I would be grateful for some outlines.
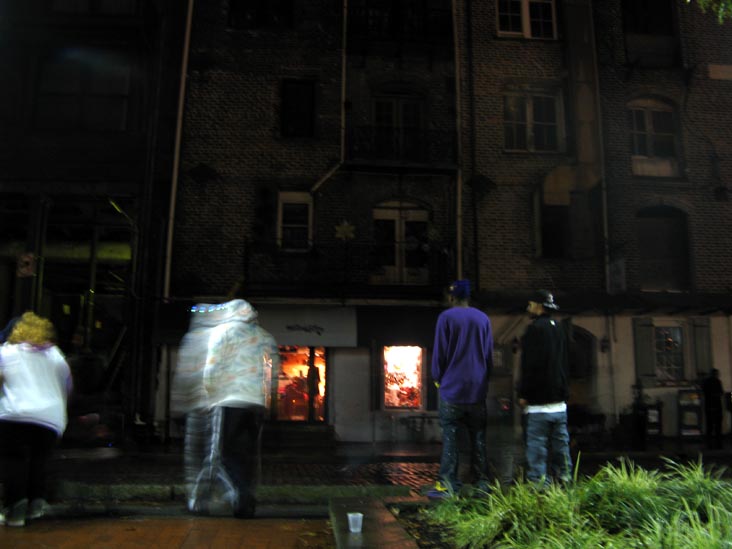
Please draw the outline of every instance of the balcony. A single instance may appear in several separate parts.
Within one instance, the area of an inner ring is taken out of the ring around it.
[[[428,167],[454,169],[456,162],[455,132],[445,130],[431,130],[391,127],[367,126],[355,126],[348,129],[346,139],[346,148],[347,162],[352,165],[364,164],[369,165]]]
[[[276,247],[274,242],[254,242],[249,244],[245,258],[245,276],[248,292],[252,295],[269,295],[276,294],[282,296],[356,298],[397,298],[432,299],[440,297],[443,289],[452,277],[453,253],[452,243],[432,242],[417,244],[410,242],[397,242],[387,246],[364,241],[353,240],[341,243],[317,244],[308,250],[298,251],[284,251]]]

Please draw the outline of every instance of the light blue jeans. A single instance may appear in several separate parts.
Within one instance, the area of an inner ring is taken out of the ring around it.
[[[572,465],[569,444],[569,436],[567,428],[567,412],[543,413],[526,413],[526,443],[527,479],[532,482],[541,482],[548,483],[552,478],[567,483],[571,478]]]

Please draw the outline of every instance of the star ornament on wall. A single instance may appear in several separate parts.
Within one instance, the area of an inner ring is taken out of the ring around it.
[[[355,238],[355,227],[344,219],[340,224],[335,226],[335,237],[338,239],[343,241],[352,240]]]

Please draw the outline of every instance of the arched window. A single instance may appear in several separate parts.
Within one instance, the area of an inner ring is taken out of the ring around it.
[[[677,118],[674,108],[669,104],[653,98],[641,98],[628,103],[628,120],[633,174],[641,176],[670,177],[679,175],[679,136]]]
[[[651,291],[682,291],[690,289],[690,282],[687,220],[685,213],[672,207],[658,206],[641,210],[637,216],[638,249],[640,261],[640,285],[642,290]]]

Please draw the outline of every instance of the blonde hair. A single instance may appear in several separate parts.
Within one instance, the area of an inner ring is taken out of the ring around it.
[[[55,331],[53,325],[50,320],[39,316],[30,311],[26,311],[12,329],[12,331],[6,342],[13,344],[22,343],[29,343],[35,345],[41,345],[53,343],[55,339]]]

